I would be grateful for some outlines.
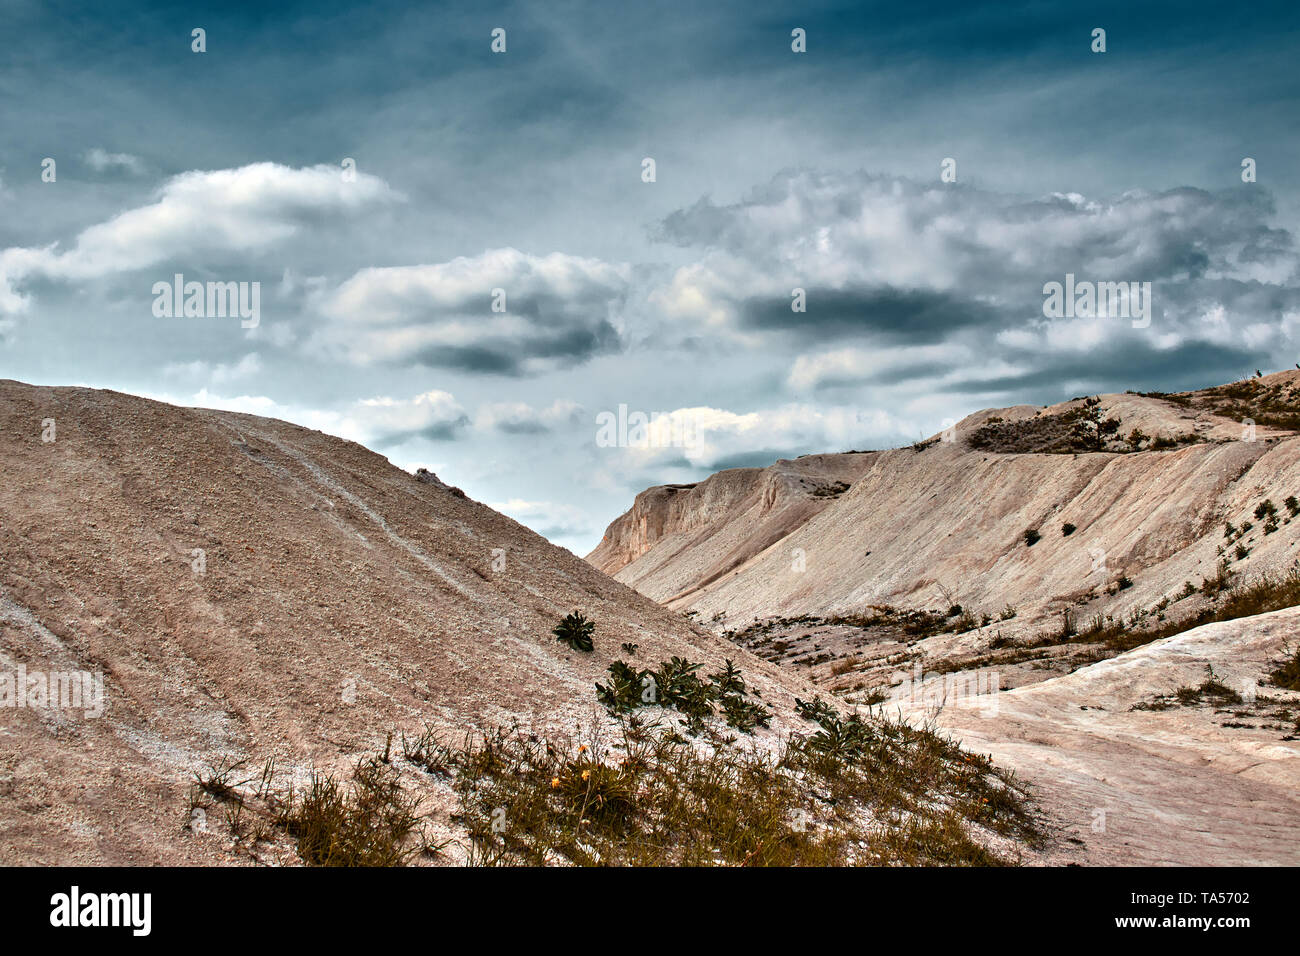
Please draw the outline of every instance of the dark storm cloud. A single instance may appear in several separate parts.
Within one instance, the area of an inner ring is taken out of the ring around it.
[[[792,330],[805,342],[871,334],[892,342],[924,342],[936,340],[957,329],[995,325],[999,318],[997,310],[981,302],[948,293],[885,287],[836,289],[806,288],[807,310],[801,313],[792,311],[790,297],[743,300],[738,304],[740,322],[744,327],[759,330]]]
[[[470,346],[442,345],[429,346],[404,354],[401,359],[404,364],[454,370],[470,373],[516,377],[528,374],[535,363],[542,362],[553,368],[571,368],[599,355],[617,352],[621,343],[617,331],[606,321],[598,321],[593,328],[548,329],[543,323],[547,315],[543,313],[538,316],[539,324],[525,335],[515,339],[501,337]]]
[[[700,263],[679,270],[660,298],[684,323],[722,315],[750,349],[804,347],[789,380],[798,388],[847,396],[856,385],[895,385],[958,394],[1014,393],[1081,381],[1128,389],[1135,382],[1212,381],[1216,375],[1237,376],[1243,366],[1290,367],[1294,318],[1300,310],[1300,273],[1293,234],[1275,222],[1277,210],[1272,194],[1253,183],[1218,192],[1182,187],[1156,192],[1132,191],[1108,198],[1069,193],[1033,199],[988,190],[857,173],[849,175],[800,170],[785,172],[738,202],[724,206],[703,200],[663,218],[660,237],[682,246],[701,248]],[[1133,283],[1150,290],[1146,315],[1051,317],[1045,310],[1045,284],[1066,282],[1069,274],[1078,283]],[[795,289],[803,289],[803,312],[791,307]]]
[[[1080,383],[1087,392],[1119,392],[1135,388],[1133,383],[1146,383],[1139,390],[1179,391],[1206,387],[1247,376],[1260,364],[1273,370],[1284,366],[1289,356],[1201,342],[1194,342],[1161,350],[1139,340],[1110,345],[1075,355],[1061,354],[1025,355],[1036,364],[1021,374],[959,382],[947,389],[956,393],[999,393],[1014,395],[1046,394],[1056,400],[1067,383]]]
[[[556,253],[537,257],[508,248],[430,265],[367,269],[313,299],[313,303],[330,321],[317,335],[318,346],[350,362],[430,367],[513,377],[569,367],[621,348],[621,337],[610,319],[618,313],[628,293],[628,269],[608,263]]]
[[[454,441],[465,437],[465,429],[470,425],[470,419],[463,415],[451,421],[440,422],[417,428],[392,431],[377,431],[372,441],[379,448],[402,444],[411,440],[421,438],[437,442]]]

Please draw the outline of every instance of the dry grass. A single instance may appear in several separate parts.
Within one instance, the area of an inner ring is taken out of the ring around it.
[[[484,865],[537,865],[550,864],[670,866],[723,865],[999,865],[1014,861],[989,849],[987,835],[996,832],[1021,845],[1038,840],[1022,789],[983,758],[967,753],[936,733],[885,720],[824,716],[815,734],[791,736],[774,752],[716,737],[703,744],[682,738],[672,727],[630,716],[621,717],[617,740],[557,743],[502,729],[467,741],[455,752],[456,784],[471,842],[471,862]]]
[[[307,865],[396,866],[443,848],[429,845],[420,811],[420,779],[441,790],[450,784],[461,806],[452,819],[465,830],[469,865],[793,866],[798,865],[1004,865],[1017,863],[1020,849],[1041,841],[1024,789],[1014,778],[930,729],[871,715],[843,716],[820,700],[800,706],[810,732],[758,740],[733,736],[715,716],[693,740],[678,731],[686,719],[662,707],[650,719],[628,712],[571,739],[545,738],[511,727],[467,736],[457,745],[442,744],[432,730],[402,741],[401,757],[386,753],[360,761],[347,785],[328,775],[316,775],[301,793],[270,788],[266,773],[253,794],[218,770],[220,801],[256,823],[231,823],[235,840],[288,840]]]
[[[279,816],[279,825],[297,841],[298,852],[305,863],[316,866],[397,866],[425,848],[423,842],[414,838],[419,824],[418,798],[405,792],[394,769],[377,758],[367,758],[356,765],[351,782],[346,786],[330,775],[315,775],[304,793],[296,796],[291,792]]]
[[[1286,659],[1275,669],[1270,673],[1270,679],[1275,686],[1300,692],[1300,647],[1293,650],[1288,650]]]

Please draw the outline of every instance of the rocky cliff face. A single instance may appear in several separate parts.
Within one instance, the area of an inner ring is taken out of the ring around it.
[[[1014,446],[1019,434],[1038,444],[1073,423],[1084,403],[1072,402],[1046,409],[1022,406],[973,414],[950,434],[907,448],[867,454],[817,455],[739,476],[725,471],[690,489],[645,491],[629,513],[615,521],[590,560],[654,599],[733,626],[767,616],[854,614],[874,605],[945,608],[952,603],[995,616],[1012,605],[1019,613],[1008,629],[1036,626],[1070,606],[1081,616],[1119,614],[1160,601],[1167,593],[1216,574],[1222,557],[1236,573],[1255,574],[1288,568],[1297,556],[1300,525],[1282,503],[1300,492],[1300,442],[1287,417],[1300,393],[1300,371],[1248,382],[1241,392],[1214,390],[1182,396],[1107,395],[1098,403],[1097,418],[1119,422],[1104,450],[1054,454],[994,451],[980,445]],[[1253,512],[1267,500],[1279,511],[1276,529],[1268,533]],[[1228,523],[1253,526],[1240,540],[1223,535]],[[852,483],[843,493],[817,495],[835,480]],[[1232,415],[1255,411],[1254,428]],[[710,490],[714,482],[733,490],[724,497]],[[1040,539],[1029,545],[1025,532],[1035,531]]]
[[[698,587],[735,569],[737,556],[754,554],[780,540],[835,502],[868,467],[873,454],[809,455],[793,461],[781,461],[768,468],[733,469],[720,472],[695,485],[656,486],[638,495],[631,510],[609,526],[600,545],[586,558],[591,564],[637,588],[643,580],[657,600],[676,600],[678,591]]]

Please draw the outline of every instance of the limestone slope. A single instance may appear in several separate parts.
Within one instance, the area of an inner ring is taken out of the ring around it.
[[[1272,613],[1202,626],[1058,677],[989,697],[972,696],[910,708],[917,717],[930,716],[974,751],[988,753],[1032,783],[1065,840],[1046,854],[1044,862],[1063,862],[1062,847],[1072,844],[1071,861],[1104,865],[1300,865],[1300,846],[1295,837],[1300,805],[1300,744],[1295,740],[1294,715],[1300,704],[1300,693],[1269,686],[1266,676],[1300,632],[1300,607]],[[1200,687],[1212,670],[1217,681],[1244,698],[1236,701],[1170,701],[1179,689]]]
[[[1234,545],[1224,548],[1234,571],[1249,575],[1288,568],[1299,554],[1300,520],[1290,521],[1282,502],[1300,491],[1300,440],[1292,429],[1258,424],[1252,434],[1230,416],[1230,399],[1170,396],[1102,395],[1102,413],[1121,420],[1120,433],[1168,439],[1173,447],[1154,448],[1150,439],[1138,451],[1065,454],[1004,452],[971,446],[970,439],[988,422],[1028,422],[1026,432],[1079,403],[1043,409],[1026,406],[980,412],[959,423],[952,438],[869,454],[821,455],[775,465],[746,479],[751,492],[728,508],[709,508],[700,490],[732,474],[721,472],[688,492],[643,492],[630,512],[612,523],[603,542],[589,558],[650,597],[734,627],[768,616],[855,614],[873,605],[942,608],[955,604],[997,617],[1009,604],[1019,612],[1007,630],[1035,627],[1069,606],[1086,615],[1122,613],[1156,603],[1170,591],[1217,573],[1226,522],[1255,525],[1239,543],[1250,553],[1237,560]],[[768,517],[755,490],[803,466],[845,476],[853,485],[838,497],[784,502],[777,522]],[[1265,377],[1252,387],[1292,399],[1300,395],[1300,371]],[[1266,535],[1252,512],[1268,498],[1281,514],[1279,529]],[[1027,529],[1042,536],[1032,547],[1025,543]]]
[[[224,861],[214,844],[183,834],[189,781],[216,755],[278,757],[286,770],[339,769],[382,744],[388,730],[418,730],[427,722],[451,735],[510,722],[569,732],[600,717],[592,686],[629,641],[648,662],[677,655],[714,665],[731,656],[767,700],[785,713],[806,684],[722,641],[426,473],[421,481],[359,445],[290,424],[241,414],[175,407],[108,391],[36,387],[0,380],[0,667],[10,673],[103,672],[107,704],[98,719],[73,710],[17,708],[0,711],[0,863],[159,863]],[[575,608],[597,623],[595,653],[574,653],[553,640],[550,627]]]

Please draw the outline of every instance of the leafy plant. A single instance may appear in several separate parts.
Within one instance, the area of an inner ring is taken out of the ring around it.
[[[613,714],[626,714],[644,706],[658,705],[677,710],[687,718],[687,729],[692,733],[701,733],[705,727],[705,719],[715,714],[715,704],[719,706],[728,725],[745,733],[770,725],[770,713],[764,705],[746,700],[746,683],[732,660],[726,658],[724,669],[702,681],[696,673],[703,665],[675,656],[653,669],[639,670],[618,659],[609,665],[610,683],[596,685],[597,699]]]
[[[826,719],[835,718],[837,714],[836,710],[824,701],[818,695],[810,702],[804,701],[796,697],[795,701],[797,714],[806,720],[819,723]]]
[[[579,612],[575,611],[564,618],[552,631],[558,641],[565,644],[574,650],[584,652],[592,652],[594,647],[593,636],[595,624],[587,619]]]
[[[725,659],[725,670],[716,674],[710,675],[710,679],[718,689],[719,693],[724,696],[731,695],[744,695],[746,691],[746,686],[743,678],[731,659]]]
[[[644,698],[649,683],[650,671],[633,668],[622,660],[615,660],[608,668],[611,678],[609,685],[596,684],[597,700],[614,713],[627,713],[647,702]]]

